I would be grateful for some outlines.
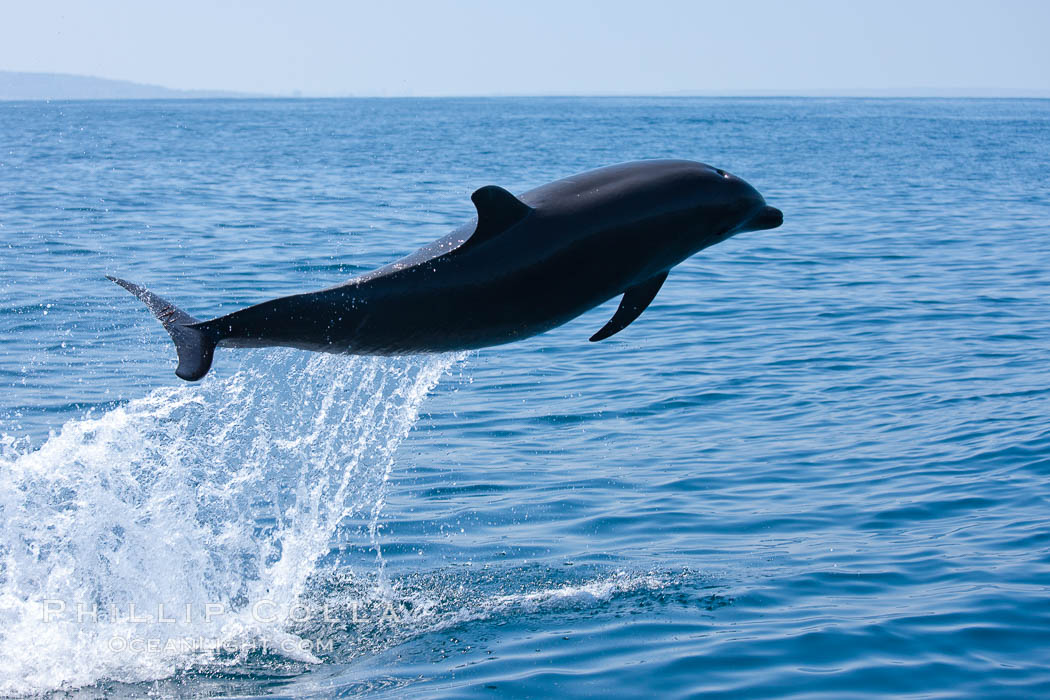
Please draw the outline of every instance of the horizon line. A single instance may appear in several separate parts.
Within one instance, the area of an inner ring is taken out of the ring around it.
[[[101,82],[116,87],[164,91],[172,95],[140,96],[133,95],[89,97],[6,97],[0,94],[0,101],[80,101],[103,100],[190,99],[383,99],[538,98],[576,97],[593,98],[755,97],[871,98],[996,99],[1050,99],[1050,90],[1028,88],[954,87],[766,88],[728,88],[724,89],[698,88],[656,92],[610,91],[491,92],[483,93],[374,92],[310,93],[298,90],[275,93],[262,93],[231,89],[193,88],[173,88],[158,84],[72,73],[13,71],[0,69],[0,77],[53,78]]]

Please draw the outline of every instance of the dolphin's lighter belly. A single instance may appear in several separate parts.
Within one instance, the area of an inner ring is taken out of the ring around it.
[[[341,337],[332,339],[342,352],[373,354],[397,354],[465,350],[507,343],[542,333],[566,322],[609,298],[613,293],[597,298],[577,284],[553,284],[525,272],[482,285],[450,283],[446,285],[428,284],[409,294],[394,294],[361,290],[364,300],[354,314],[348,314]]]

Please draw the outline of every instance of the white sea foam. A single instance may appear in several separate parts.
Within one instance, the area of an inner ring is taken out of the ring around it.
[[[417,418],[420,403],[455,359],[450,356],[392,359],[336,357],[277,351],[255,353],[251,368],[226,378],[210,377],[200,384],[161,389],[97,417],[70,421],[35,450],[19,450],[10,438],[0,439],[0,681],[0,694],[22,694],[87,685],[103,679],[133,682],[159,678],[198,664],[236,663],[247,651],[261,646],[302,661],[316,661],[316,655],[287,628],[306,584],[341,521],[350,516],[372,519],[372,537],[396,449]]]
[[[396,580],[385,586],[376,585],[372,578],[336,573],[328,579],[320,597],[306,602],[315,612],[311,619],[318,622],[324,616],[316,611],[322,607],[338,622],[327,630],[324,623],[303,626],[299,631],[306,636],[321,637],[334,631],[352,643],[343,645],[353,654],[376,653],[426,635],[440,633],[451,628],[489,620],[512,620],[523,616],[575,611],[590,612],[621,597],[637,594],[651,594],[697,580],[697,575],[690,571],[604,571],[582,579],[558,582],[550,580],[549,573],[532,582],[530,572],[509,570],[500,575],[501,587],[510,584],[520,588],[512,592],[486,591],[484,584],[462,578],[462,572],[435,572]]]

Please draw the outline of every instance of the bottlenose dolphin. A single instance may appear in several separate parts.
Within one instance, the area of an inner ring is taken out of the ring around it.
[[[107,275],[145,303],[170,334],[178,354],[177,376],[188,381],[200,380],[210,369],[215,348],[284,346],[331,353],[393,355],[474,349],[523,339],[557,327],[617,295],[624,295],[613,317],[589,339],[600,342],[629,326],[654,299],[672,267],[699,251],[741,232],[776,228],[784,218],[748,183],[722,170],[701,163],[682,160],[644,160],[601,168],[543,185],[517,197],[496,185],[484,186],[471,195],[478,217],[411,255],[327,289],[274,299],[207,321],[198,320],[143,287]]]

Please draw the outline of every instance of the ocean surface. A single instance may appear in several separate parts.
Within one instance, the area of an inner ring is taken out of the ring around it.
[[[1032,698],[1050,692],[1050,100],[732,99],[608,99],[390,99],[0,103],[0,696],[58,692],[63,697],[792,697]],[[176,379],[171,341],[143,305],[103,277],[112,273],[146,285],[202,318],[277,296],[329,286],[412,251],[472,217],[471,191],[489,183],[520,191],[596,166],[659,156],[701,160],[745,178],[786,215],[781,229],[737,235],[676,267],[650,309],[626,330],[601,344],[586,341],[613,314],[614,300],[553,331],[517,344],[456,355],[383,358],[324,356],[289,350],[218,351],[213,372],[198,385]]]

